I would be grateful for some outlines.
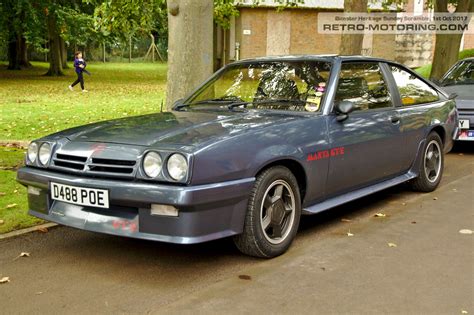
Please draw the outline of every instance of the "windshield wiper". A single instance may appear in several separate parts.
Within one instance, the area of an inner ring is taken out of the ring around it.
[[[178,110],[195,105],[206,104],[217,104],[228,103],[243,102],[239,97],[235,96],[226,96],[219,98],[207,99],[191,103],[184,103],[176,106],[175,109]]]
[[[247,107],[247,105],[270,106],[275,106],[275,104],[289,106],[304,106],[308,103],[313,103],[308,101],[296,99],[268,99],[253,101],[237,101],[229,99],[218,98],[216,99],[211,99],[200,101],[193,103],[187,103],[176,106],[176,110],[194,105],[204,104],[209,103],[229,103],[226,107],[230,110],[234,109],[234,108],[242,106]]]
[[[304,106],[308,103],[313,103],[308,101],[296,99],[266,99],[264,100],[240,102],[238,102],[232,103],[227,106],[230,110],[236,107],[243,106],[245,107],[250,104],[252,105],[265,106],[274,106],[275,104],[282,105],[291,106],[295,105],[300,106]]]

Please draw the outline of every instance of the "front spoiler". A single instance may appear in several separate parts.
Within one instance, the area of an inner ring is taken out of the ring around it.
[[[174,243],[187,244],[203,242],[241,233],[243,229],[243,225],[248,201],[248,195],[256,178],[249,178],[218,183],[194,186],[178,186],[149,183],[82,177],[29,167],[22,167],[17,174],[17,179],[22,185],[36,187],[36,194],[28,193],[29,209],[29,214],[45,220],[80,229],[108,234]],[[110,209],[104,209],[75,205],[50,199],[49,184],[52,180],[61,184],[102,189],[108,189],[110,196]],[[179,209],[179,216],[175,217],[150,215],[150,204],[161,204],[172,205]]]

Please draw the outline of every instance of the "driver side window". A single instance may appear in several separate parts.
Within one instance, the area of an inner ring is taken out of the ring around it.
[[[343,63],[341,67],[335,99],[335,102],[350,101],[354,104],[354,111],[359,111],[393,107],[388,87],[384,79],[382,72],[378,63],[358,63]]]

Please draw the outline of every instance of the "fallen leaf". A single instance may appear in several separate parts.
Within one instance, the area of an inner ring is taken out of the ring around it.
[[[342,220],[341,218],[341,222],[350,222],[353,220],[343,218]]]
[[[0,191],[0,196],[5,196],[6,194],[7,193],[1,192]]]
[[[373,216],[376,217],[386,217],[386,214],[382,213],[377,213]]]
[[[0,225],[4,224],[4,220],[0,220]]]
[[[30,253],[26,252],[21,252],[20,255],[19,255],[12,260],[16,260],[21,257],[30,257]]]
[[[458,232],[461,234],[473,234],[474,232],[472,230],[468,229],[462,229]]]
[[[433,200],[438,200],[438,197],[434,197]]]
[[[10,204],[6,206],[6,209],[8,209],[16,207],[18,205],[15,203],[11,204]]]
[[[0,278],[0,284],[9,283],[10,281],[9,277],[2,277],[4,278]]]
[[[351,237],[355,235],[349,231],[348,233],[347,231],[347,236]]]
[[[39,232],[44,233],[48,233],[48,229],[45,227],[41,227],[36,230]]]
[[[250,280],[252,279],[251,276],[247,275],[239,275],[238,278],[244,280]]]
[[[386,244],[390,247],[397,247],[397,244],[393,243],[388,243]]]

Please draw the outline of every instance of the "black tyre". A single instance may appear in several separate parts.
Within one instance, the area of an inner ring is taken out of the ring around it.
[[[265,258],[275,257],[284,253],[290,246],[297,232],[301,214],[301,199],[297,180],[291,171],[285,167],[280,166],[276,166],[263,171],[257,178],[250,195],[243,233],[234,237],[234,242],[240,251],[248,255]]]
[[[435,190],[441,181],[444,167],[444,154],[442,141],[437,132],[433,132],[428,135],[423,151],[422,159],[420,163],[419,176],[411,182],[413,190],[424,192],[430,192]]]

